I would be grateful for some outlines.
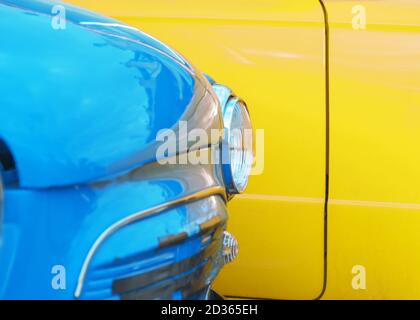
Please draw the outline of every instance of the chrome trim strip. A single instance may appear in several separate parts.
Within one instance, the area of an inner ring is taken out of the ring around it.
[[[156,269],[139,274],[126,276],[125,278],[114,279],[112,286],[112,293],[120,295],[124,300],[124,297],[139,296],[148,299],[147,292],[155,292],[157,291],[165,296],[167,294],[158,289],[167,287],[169,282],[178,281],[170,278],[178,276],[184,277],[185,273],[189,273],[196,268],[201,269],[203,261],[216,262],[214,261],[208,261],[213,257],[220,252],[220,248],[222,244],[223,239],[219,234],[219,238],[213,239],[212,243],[202,249],[197,253],[180,261],[170,264],[166,264]],[[190,284],[183,281],[174,287],[176,287],[174,291],[178,291],[180,289],[184,292],[184,288],[180,288],[179,284],[186,285]],[[208,280],[204,276],[200,282],[203,283]]]
[[[221,195],[226,200],[227,195],[224,187],[218,186],[214,186],[203,190],[187,195],[181,197],[148,209],[143,210],[133,214],[115,223],[109,227],[99,236],[90,249],[84,261],[79,275],[76,289],[74,295],[76,299],[80,298],[83,288],[84,283],[90,263],[94,255],[103,242],[111,235],[122,228],[137,221],[162,212],[169,209],[186,203],[190,203],[199,200],[215,195]]]

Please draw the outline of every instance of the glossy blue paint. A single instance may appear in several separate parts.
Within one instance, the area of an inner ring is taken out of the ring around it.
[[[116,179],[100,185],[83,185],[47,190],[26,190],[10,188],[6,190],[5,199],[4,244],[0,251],[0,299],[72,299],[82,264],[90,248],[94,242],[107,227],[131,214],[184,195],[187,189],[191,193],[189,179],[196,179],[195,184],[204,188],[210,184],[204,174],[200,181],[193,177],[180,180],[172,178],[144,181],[141,175],[136,176],[131,174],[121,179]],[[203,243],[203,238],[199,236],[199,225],[218,214],[224,222],[227,218],[226,207],[221,197],[215,196],[193,204],[177,207],[153,217],[131,224],[109,238],[100,249],[92,263],[81,299],[119,298],[112,291],[112,282],[117,278],[141,272],[148,268],[139,268],[144,256],[154,256],[156,265],[164,263],[175,263],[198,253]],[[117,260],[138,256],[137,265],[122,271],[110,274],[99,284],[95,282],[94,274],[108,265],[118,270]],[[164,251],[158,250],[159,239],[186,231],[190,239],[188,243],[168,248]],[[66,290],[55,290],[51,284],[55,276],[51,272],[54,265],[63,265],[66,271]],[[220,261],[213,268],[212,275],[206,280],[210,283],[220,268]]]
[[[0,33],[4,35],[0,44],[0,82],[2,90],[0,97],[0,136],[11,148],[16,161],[21,185],[27,187],[42,187],[64,185],[83,182],[118,173],[145,162],[155,160],[136,157],[148,145],[155,141],[156,134],[160,129],[172,127],[184,114],[193,95],[196,78],[193,71],[185,61],[143,33],[119,27],[91,25],[81,25],[80,21],[111,23],[116,22],[69,6],[66,12],[67,22],[65,30],[52,28],[51,10],[54,5],[50,1],[0,1]],[[139,161],[122,167],[117,164],[128,156]]]
[[[0,244],[0,299],[72,299],[83,262],[96,239],[110,226],[134,213],[213,186],[224,186],[220,166],[178,166],[165,168],[152,163],[155,159],[149,151],[159,129],[172,127],[178,120],[202,118],[206,126],[222,128],[219,104],[199,106],[191,101],[211,101],[216,96],[196,97],[197,92],[208,92],[208,82],[189,63],[167,46],[139,31],[134,30],[115,21],[71,6],[66,5],[66,30],[54,30],[51,24],[53,3],[49,1],[0,1],[0,34],[6,35],[0,42],[0,140],[6,144],[16,163],[16,169],[2,173],[5,182],[3,240]],[[223,229],[227,218],[226,201],[217,195],[199,201],[182,205],[129,225],[109,237],[96,253],[89,268],[81,299],[117,299],[121,296],[112,291],[112,285],[115,279],[149,271],[160,266],[185,261],[213,244],[220,246],[221,234],[201,235],[199,225],[218,215]],[[206,286],[214,279],[222,264],[217,253],[199,262],[207,267],[202,272],[197,265],[170,279],[175,281],[186,274],[198,274]],[[66,289],[60,290],[53,289],[53,266],[65,266]],[[184,242],[163,248],[159,247],[160,239],[186,232],[187,238]],[[182,290],[174,290],[170,298],[183,298]],[[204,291],[198,291],[193,297],[202,299]]]

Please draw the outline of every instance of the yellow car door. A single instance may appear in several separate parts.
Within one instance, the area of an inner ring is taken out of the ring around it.
[[[420,1],[415,0],[341,1],[325,0],[329,20],[330,42],[330,130],[331,134],[330,153],[330,194],[328,208],[328,277],[325,298],[372,299],[420,299],[420,147]]]
[[[326,40],[323,8],[318,0],[281,1],[277,0],[219,0],[207,1],[185,0],[121,0],[117,1],[73,0],[72,2],[116,18],[137,27],[163,41],[179,51],[200,69],[208,74],[218,82],[228,85],[247,102],[256,129],[263,129],[264,143],[258,140],[256,168],[246,193],[231,200],[229,230],[237,236],[241,248],[237,260],[224,268],[216,283],[216,288],[225,296],[292,299],[311,299],[319,297],[323,293],[325,279],[324,250],[324,211],[327,167],[326,156]]]

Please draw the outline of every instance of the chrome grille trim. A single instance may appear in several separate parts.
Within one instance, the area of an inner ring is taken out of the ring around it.
[[[222,247],[222,238],[223,230],[219,228],[214,230],[213,232],[218,233],[216,241],[211,243],[194,255],[175,263],[165,265],[148,272],[130,276],[114,280],[112,288],[114,294],[118,294],[124,297],[132,294],[136,295],[141,294],[142,296],[148,298],[146,293],[152,289],[157,292],[161,292],[162,285],[157,284],[162,281],[167,281],[171,278],[186,273],[195,268],[201,269],[203,263],[204,263],[221,251]],[[184,283],[186,285],[192,285],[189,283]],[[152,288],[147,288],[148,286],[152,286]]]
[[[137,212],[115,223],[109,227],[99,236],[90,249],[83,263],[78,279],[76,289],[74,295],[76,299],[79,299],[82,293],[83,288],[89,266],[95,253],[105,240],[111,235],[122,228],[130,224],[172,208],[184,204],[193,202],[215,195],[221,195],[226,201],[227,197],[225,188],[220,186],[213,186],[175,199],[148,209]]]

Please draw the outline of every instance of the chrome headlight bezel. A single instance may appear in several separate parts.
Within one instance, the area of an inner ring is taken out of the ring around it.
[[[221,151],[222,153],[222,171],[227,191],[230,195],[243,193],[247,187],[249,178],[251,172],[254,154],[253,155],[252,134],[252,124],[247,106],[244,101],[234,95],[228,87],[215,84],[213,88],[220,101],[222,109],[224,128],[224,132]]]

